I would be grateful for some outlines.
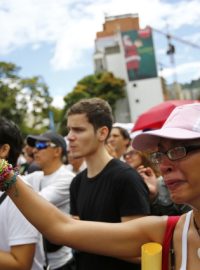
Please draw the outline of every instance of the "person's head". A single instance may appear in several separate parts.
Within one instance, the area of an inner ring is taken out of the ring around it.
[[[25,144],[23,148],[23,154],[26,161],[26,163],[30,164],[31,163],[34,161],[34,155],[33,153],[34,147],[32,147],[26,143],[26,142],[25,140]]]
[[[19,129],[15,123],[3,117],[0,117],[0,158],[4,158],[8,160],[8,162],[15,166],[17,165],[17,161],[20,154],[21,154],[23,145],[23,141],[21,133]]]
[[[28,135],[26,139],[27,144],[32,147],[33,147],[34,159],[37,164],[44,170],[46,167],[51,166],[53,162],[57,164],[58,163],[62,163],[64,158],[66,158],[67,151],[67,147],[65,139],[62,136],[55,132],[51,131],[50,131],[40,135]]]
[[[200,167],[200,104],[198,103],[180,106],[174,109],[161,129],[157,130],[148,131],[138,135],[134,138],[133,147],[139,150],[145,150],[149,149],[151,152],[151,159],[154,163],[158,163],[166,184],[168,186],[172,199],[177,203],[186,203],[191,205],[194,207],[200,207],[200,187],[199,183]]]
[[[141,165],[143,164],[146,168],[147,164],[147,157],[145,153],[146,152],[138,151],[132,148],[132,146],[129,146],[126,151],[123,155],[123,157],[126,163],[128,163],[131,167],[136,168]]]
[[[124,128],[117,126],[114,127],[113,126],[108,139],[107,142],[109,144],[114,148],[117,154],[118,159],[119,158],[125,153],[127,149],[130,144],[130,136],[127,130]]]
[[[159,176],[160,174],[160,173],[156,165],[152,163],[150,159],[149,158],[149,154],[143,151],[139,151],[135,149],[130,145],[127,149],[127,150],[123,155],[124,161],[132,167],[136,169],[140,166],[143,165],[145,168],[148,167],[152,168],[156,176]]]
[[[70,151],[74,157],[82,157],[90,155],[96,151],[99,145],[104,145],[112,127],[113,120],[112,111],[110,106],[105,100],[98,98],[93,98],[89,99],[83,99],[76,103],[68,110],[67,115],[67,127],[69,132],[67,136],[69,143]]]
[[[77,115],[80,114],[85,115],[89,123],[93,126],[95,131],[103,126],[106,126],[110,132],[112,125],[113,121],[112,110],[109,104],[104,100],[100,98],[92,98],[88,99],[83,99],[76,103],[68,110],[67,114],[68,118],[73,115]]]

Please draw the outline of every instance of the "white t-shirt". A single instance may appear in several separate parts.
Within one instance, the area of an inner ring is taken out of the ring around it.
[[[79,168],[79,169],[76,173],[73,169],[73,166],[70,164],[66,165],[67,169],[72,172],[76,175],[77,174],[85,169],[86,169],[87,165],[85,161],[83,161],[83,162]]]
[[[31,225],[21,213],[8,196],[4,200],[0,205],[0,231],[1,235],[0,244],[0,250],[7,251],[5,252],[10,252],[12,246],[36,243],[36,250],[33,263],[31,270],[43,270],[44,260],[44,254],[41,243],[41,236],[37,230]],[[0,192],[0,196],[3,194]]]
[[[49,175],[44,175],[43,171],[36,171],[27,175],[23,176],[23,179],[30,183],[35,191],[39,192],[40,195],[53,204],[65,213],[69,213],[70,202],[70,198],[69,189],[71,182],[75,175],[67,169],[67,165],[62,165],[58,170],[53,173]],[[55,252],[47,253],[48,260],[50,265],[51,269],[55,269],[62,266],[72,257],[72,253],[71,248],[64,246]]]

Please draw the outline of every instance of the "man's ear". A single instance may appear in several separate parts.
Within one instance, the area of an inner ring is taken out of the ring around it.
[[[54,151],[54,155],[56,156],[60,156],[58,157],[62,156],[62,148],[60,147],[55,147]]]
[[[101,142],[106,140],[109,132],[108,127],[104,126],[102,127],[100,127],[97,131],[98,138]]]
[[[4,145],[0,146],[0,158],[7,158],[9,154],[10,149],[10,145],[8,144],[2,144]]]

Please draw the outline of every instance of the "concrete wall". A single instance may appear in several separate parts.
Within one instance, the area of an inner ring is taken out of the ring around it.
[[[129,104],[131,122],[135,122],[135,121],[140,114],[152,107],[164,101],[162,90],[161,82],[160,78],[154,78],[150,79],[140,80],[137,81],[129,82],[127,86],[127,92]]]

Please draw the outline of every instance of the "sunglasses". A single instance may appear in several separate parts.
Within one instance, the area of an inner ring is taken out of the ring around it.
[[[38,141],[35,143],[35,148],[38,150],[42,150],[47,148],[50,147],[57,147],[54,143],[50,142]]]

